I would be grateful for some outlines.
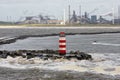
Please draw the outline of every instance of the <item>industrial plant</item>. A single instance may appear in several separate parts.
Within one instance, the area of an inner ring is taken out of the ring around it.
[[[86,12],[82,12],[81,6],[79,6],[79,10],[78,11],[72,10],[70,5],[68,5],[68,11],[66,10],[64,10],[64,14],[62,19],[58,19],[57,17],[53,16],[45,15],[41,14],[32,16],[27,16],[20,18],[20,20],[14,22],[14,24],[52,24],[65,25],[69,25],[73,24],[71,25],[78,24],[120,24],[120,6],[118,6],[117,15],[116,15],[114,11],[110,10],[112,11],[99,15],[101,14],[94,14],[93,16],[93,12],[94,13],[99,10],[96,8],[90,12],[84,11]],[[112,18],[108,20],[106,17],[110,17]],[[4,22],[0,21],[0,23],[6,23]],[[79,14],[76,13],[80,12],[79,13]],[[9,22],[5,22],[7,23]]]
[[[84,12],[83,16],[82,14],[81,7],[80,5],[79,13],[77,16],[76,11],[73,10],[71,15],[71,13],[70,4],[68,8],[69,9],[68,14],[68,21],[65,23],[70,24],[120,24],[120,6],[118,6],[118,13],[117,17],[114,11],[115,10],[110,10],[112,11],[99,15],[98,14],[94,15],[90,15],[99,9],[96,8],[92,11],[88,13],[89,12]],[[106,17],[110,17],[113,19],[108,20],[107,21]]]

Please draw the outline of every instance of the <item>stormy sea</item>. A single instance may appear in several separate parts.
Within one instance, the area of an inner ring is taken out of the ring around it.
[[[67,48],[67,53],[68,55],[70,51],[77,51],[77,50],[88,53],[88,54],[92,55],[93,59],[94,60],[88,61],[90,60],[74,60],[76,59],[68,60],[54,60],[56,61],[50,60],[45,60],[45,61],[38,58],[33,58],[29,60],[19,57],[14,58],[10,57],[7,57],[7,59],[0,59],[0,80],[63,80],[89,80],[120,80],[120,37],[120,33],[108,33],[104,34],[86,34],[66,35],[67,44],[66,42]],[[59,36],[46,36],[44,37],[29,37],[25,39],[20,40],[18,39],[15,43],[0,45],[0,50],[6,50],[10,51],[19,50],[37,50],[50,49],[57,50],[58,48],[59,42],[58,44]]]
[[[92,55],[93,60],[82,60],[70,59],[72,60],[63,59],[49,60],[51,59],[45,60],[43,60],[38,57],[29,59],[24,58],[20,57],[15,57],[15,58],[8,56],[6,59],[0,58],[0,80],[120,80],[120,36],[119,29],[117,28],[108,28],[110,29],[102,28],[98,28],[100,29],[94,28],[47,28],[19,28],[14,28],[16,29],[11,28],[7,29],[1,28],[0,31],[0,40],[4,39],[7,37],[12,38],[17,37],[22,35],[26,35],[29,37],[22,39],[18,39],[14,42],[13,43],[5,44],[0,45],[0,50],[14,51],[15,50],[42,50],[47,49],[58,50],[58,48],[59,42],[58,44],[59,37],[56,33],[58,34],[61,30],[67,33],[74,33],[74,35],[72,34],[66,35],[67,55],[71,51],[76,51],[78,50],[89,54]],[[39,35],[35,37],[32,37],[34,35]],[[49,37],[49,34],[54,34],[56,35],[50,35]],[[28,35],[32,35],[32,36],[28,36]],[[41,36],[44,35],[46,36]]]

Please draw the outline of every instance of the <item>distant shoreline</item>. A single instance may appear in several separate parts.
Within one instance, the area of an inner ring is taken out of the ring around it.
[[[120,25],[118,24],[113,24],[115,25],[111,24],[68,24],[64,25],[60,24],[0,24],[0,28],[6,27],[4,28],[8,27],[6,28],[16,28],[21,27],[19,28],[24,27],[120,27]]]
[[[99,26],[101,27],[97,26],[79,26],[81,27],[77,26],[42,26],[38,27],[34,26],[28,26],[30,27],[26,26],[14,26],[16,25],[12,26],[1,26],[0,24],[0,37],[9,36],[13,36],[11,37],[17,36],[32,35],[44,35],[48,34],[46,35],[55,34],[59,34],[59,32],[63,31],[67,34],[94,34],[109,33],[120,33],[120,26],[108,26],[110,27],[106,26]]]
[[[111,28],[115,29],[116,28],[120,28],[120,25],[116,25],[106,26],[102,25],[104,26],[97,26],[99,25],[95,26],[94,24],[94,26],[90,25],[91,26],[87,25],[75,26],[70,25],[72,26],[69,26],[65,25],[67,26],[61,25],[49,25],[51,26],[47,25],[49,26],[45,25],[38,26],[32,25],[0,25],[0,28],[98,28],[96,29],[103,28]]]

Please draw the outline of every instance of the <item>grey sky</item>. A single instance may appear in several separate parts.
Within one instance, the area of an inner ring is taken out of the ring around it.
[[[82,7],[82,12],[86,12],[84,11],[90,12],[95,9],[97,8],[98,10],[93,14],[101,14],[111,11],[114,6],[116,14],[117,12],[117,6],[120,5],[120,0],[0,0],[0,20],[17,20],[21,17],[32,15],[44,14],[45,15],[54,15],[54,16],[59,18],[61,19],[63,15],[63,11],[65,8],[67,12],[67,9],[68,11],[67,6],[70,4],[72,8],[72,10],[76,10],[77,14],[79,11],[78,11],[79,9],[79,5],[83,6]]]

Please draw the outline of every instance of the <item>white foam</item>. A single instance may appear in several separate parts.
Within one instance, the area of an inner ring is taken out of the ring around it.
[[[92,44],[96,45],[100,45],[113,46],[118,46],[119,48],[120,44],[107,43],[99,42],[93,42]]]
[[[62,59],[55,60],[53,61],[54,60],[49,60],[45,61],[39,58],[33,58],[29,60],[25,59],[26,58],[19,57],[15,58],[7,57],[7,59],[0,59],[0,67],[14,68],[17,69],[26,69],[33,68],[54,70],[60,70],[64,71],[68,70],[73,71],[84,72],[99,73],[111,75],[120,75],[120,65],[117,64],[120,64],[119,59],[119,58],[116,59],[117,56],[120,56],[120,54],[109,53],[109,54],[108,56],[106,52],[106,54],[94,53],[90,53],[93,57],[93,61],[83,60],[79,61],[75,59],[70,60]],[[109,69],[113,71],[107,71],[106,69],[110,70]]]

